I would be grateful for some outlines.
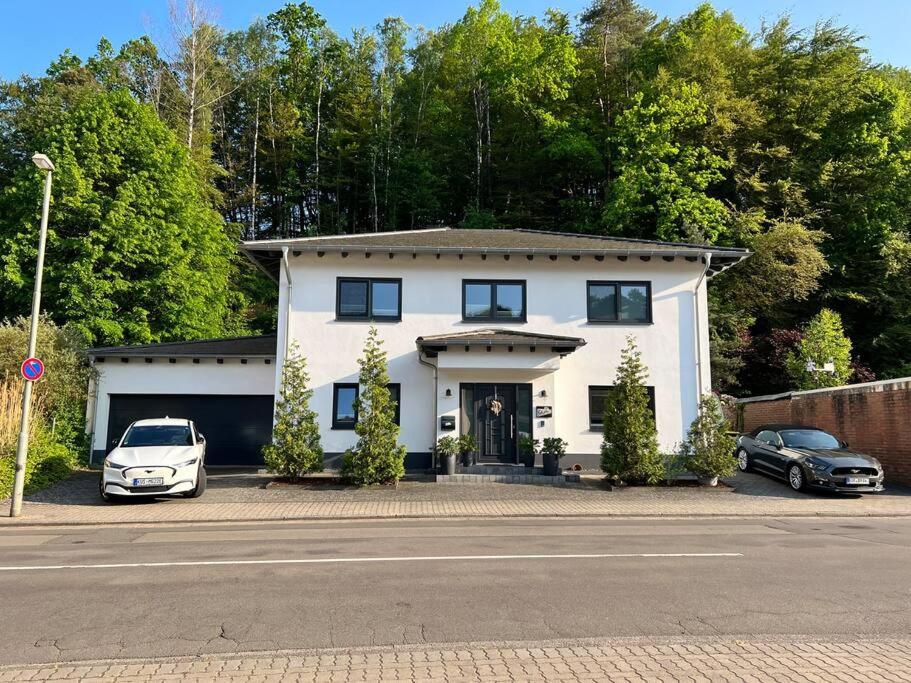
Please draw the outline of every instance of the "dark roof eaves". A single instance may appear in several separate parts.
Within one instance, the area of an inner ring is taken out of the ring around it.
[[[418,246],[354,244],[317,244],[295,243],[291,241],[270,241],[258,243],[241,243],[240,248],[247,252],[276,251],[285,246],[296,252],[362,252],[455,254],[470,253],[506,255],[510,254],[537,255],[563,254],[570,255],[602,254],[621,255],[664,256],[692,256],[706,254],[730,255],[745,258],[753,254],[749,250],[736,248],[690,245],[671,243],[654,243],[658,246],[682,246],[682,249],[675,248],[651,249],[644,246],[637,248],[628,248],[606,247],[602,248],[532,247]]]
[[[165,342],[141,345],[127,345],[89,348],[86,352],[89,356],[116,356],[121,355],[152,356],[156,355],[174,357],[272,357],[277,354],[229,352],[216,353],[208,352],[191,353],[183,349],[178,350],[173,347],[184,347],[199,344],[256,340],[277,339],[277,332],[265,335],[245,336],[172,342]]]

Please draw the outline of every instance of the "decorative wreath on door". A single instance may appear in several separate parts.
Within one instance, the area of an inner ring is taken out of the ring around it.
[[[501,399],[497,396],[492,396],[487,398],[487,404],[489,409],[495,416],[499,416],[503,408],[503,404]]]

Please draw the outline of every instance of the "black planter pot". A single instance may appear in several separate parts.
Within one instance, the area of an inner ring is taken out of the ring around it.
[[[471,452],[465,453],[461,455],[461,461],[462,465],[466,467],[470,467],[473,463],[473,456]]]
[[[446,476],[447,475],[454,475],[456,472],[456,460],[457,456],[454,454],[445,456],[443,463]]]
[[[559,464],[559,457],[554,454],[550,454],[544,453],[543,458],[544,473],[548,476],[557,476],[562,472]]]
[[[534,467],[535,463],[535,456],[534,452],[529,453],[521,453],[521,460],[523,465],[530,468]]]

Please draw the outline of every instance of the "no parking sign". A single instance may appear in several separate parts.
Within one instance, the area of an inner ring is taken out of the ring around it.
[[[39,358],[31,357],[24,360],[19,371],[25,380],[33,382],[38,380],[44,375],[45,369],[44,363]]]

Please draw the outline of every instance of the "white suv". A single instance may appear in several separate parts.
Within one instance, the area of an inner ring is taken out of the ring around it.
[[[147,419],[133,422],[105,459],[100,485],[100,496],[107,501],[122,497],[153,496],[180,494],[186,497],[200,497],[206,488],[206,473],[204,467],[206,442],[191,420],[167,418],[161,419]]]

